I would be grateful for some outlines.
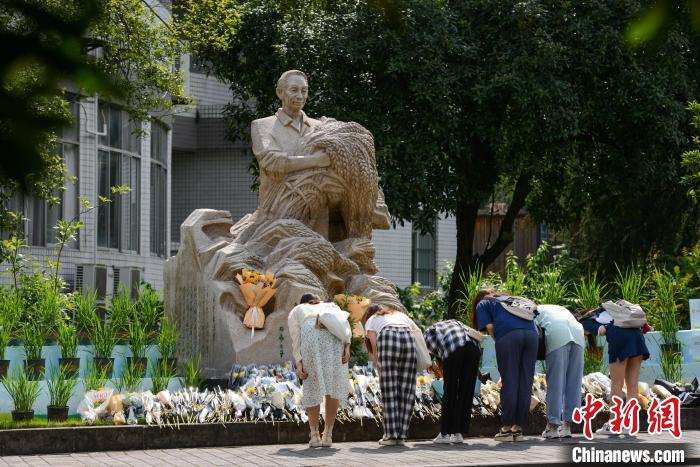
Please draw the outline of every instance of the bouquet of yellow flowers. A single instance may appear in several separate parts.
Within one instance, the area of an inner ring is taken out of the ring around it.
[[[336,294],[334,297],[334,301],[340,308],[349,312],[353,325],[353,336],[356,337],[364,336],[364,329],[360,321],[371,302],[365,297],[360,295],[344,294]]]
[[[241,273],[236,275],[242,293],[247,304],[248,308],[244,316],[243,325],[251,329],[251,338],[254,334],[254,330],[264,328],[265,316],[262,308],[275,294],[277,290],[273,288],[276,284],[276,279],[269,273],[266,272],[250,271],[244,268]]]

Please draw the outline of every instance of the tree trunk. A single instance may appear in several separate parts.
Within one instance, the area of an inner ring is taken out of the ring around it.
[[[455,217],[457,229],[457,252],[448,295],[448,318],[453,319],[458,316],[459,306],[458,300],[464,287],[463,281],[471,272],[475,265],[473,247],[474,236],[479,205],[475,203],[466,203],[458,205],[455,211]]]
[[[457,228],[457,252],[448,297],[448,318],[452,319],[458,316],[460,307],[459,300],[464,289],[464,280],[480,265],[485,269],[492,264],[514,239],[513,229],[514,224],[520,211],[525,205],[525,201],[530,189],[530,175],[523,173],[519,177],[516,183],[511,201],[499,229],[498,236],[491,246],[481,254],[475,254],[473,245],[479,206],[477,203],[468,203],[459,205],[455,212],[455,216]]]

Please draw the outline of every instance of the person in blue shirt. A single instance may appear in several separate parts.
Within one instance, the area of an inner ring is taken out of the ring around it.
[[[500,302],[508,296],[489,289],[481,289],[472,302],[472,317],[473,327],[481,331],[486,331],[494,338],[498,369],[501,376],[502,386],[500,396],[502,429],[494,436],[496,441],[523,441],[522,427],[526,424],[528,418],[539,340],[534,322],[511,314]]]

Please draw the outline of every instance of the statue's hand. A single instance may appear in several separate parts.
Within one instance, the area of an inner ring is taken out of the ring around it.
[[[330,164],[330,157],[326,154],[324,150],[320,149],[312,153],[307,157],[314,159],[315,163],[315,166],[320,167],[328,167]]]

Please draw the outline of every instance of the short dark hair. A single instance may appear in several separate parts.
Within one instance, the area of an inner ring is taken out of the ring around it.
[[[299,303],[302,304],[306,303],[315,304],[320,303],[321,299],[317,295],[310,293],[306,293],[301,296],[300,301]]]

